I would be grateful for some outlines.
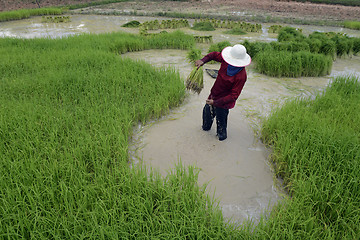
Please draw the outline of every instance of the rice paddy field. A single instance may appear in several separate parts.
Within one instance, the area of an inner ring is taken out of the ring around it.
[[[87,35],[56,40],[44,39],[1,39],[1,136],[1,180],[0,237],[6,239],[26,238],[31,239],[82,239],[131,238],[135,239],[196,237],[213,238],[231,235],[233,231],[223,224],[221,213],[196,183],[197,170],[180,166],[166,179],[162,179],[155,173],[148,174],[142,167],[129,168],[128,143],[134,123],[146,121],[164,114],[172,107],[179,105],[184,97],[184,84],[178,73],[171,69],[156,70],[147,63],[120,59],[116,53],[147,48],[162,48],[166,47],[181,48],[190,47],[193,42],[191,37],[178,32],[156,39],[146,40],[141,37],[125,34]]]
[[[360,201],[359,176],[360,160],[359,127],[360,87],[359,78],[351,75],[334,77],[326,88],[308,97],[291,98],[272,110],[270,115],[263,120],[260,134],[262,141],[272,149],[271,160],[274,166],[276,176],[283,179],[287,196],[256,224],[250,220],[239,227],[225,221],[216,199],[206,192],[206,185],[198,186],[199,169],[193,166],[185,166],[180,162],[165,178],[154,169],[148,169],[142,164],[132,165],[129,156],[129,146],[134,126],[160,117],[182,104],[186,96],[184,80],[175,68],[155,68],[149,63],[119,56],[124,53],[152,49],[169,49],[194,50],[196,44],[193,36],[180,30],[148,36],[121,32],[94,34],[85,34],[54,39],[48,38],[25,39],[4,37],[0,41],[0,238],[5,239],[360,239]],[[335,49],[334,55],[305,51],[302,44],[294,44],[284,41],[283,46],[267,44],[267,56],[271,56],[275,48],[298,48],[302,51],[277,51],[279,59],[305,59],[313,61],[324,67],[314,77],[329,73],[334,57],[350,57]],[[296,73],[293,77],[308,76],[294,65],[282,72]],[[254,52],[260,43],[249,42]],[[253,58],[260,65],[263,56]]]

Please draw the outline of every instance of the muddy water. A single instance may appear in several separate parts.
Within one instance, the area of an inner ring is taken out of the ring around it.
[[[132,20],[136,20],[142,22],[158,19],[159,21],[170,18],[131,16],[111,16],[89,15],[70,15],[71,21],[67,23],[42,23],[42,17],[33,17],[28,19],[5,22],[0,22],[0,37],[20,37],[24,38],[47,37],[53,38],[84,33],[101,33],[117,31],[122,31],[134,33],[139,31],[136,29],[123,28],[122,25]],[[228,40],[231,42],[238,42],[245,39],[271,41],[276,39],[276,35],[267,33],[268,27],[274,24],[264,23],[263,26],[263,33],[254,33],[241,36],[228,35],[223,33],[224,29],[219,29],[213,32],[200,32],[189,29],[181,29],[186,32],[198,35],[213,35],[214,42]],[[339,27],[330,27],[301,25],[290,25],[290,26],[303,29],[304,34],[308,34],[314,31],[327,32],[343,32],[348,34],[349,36],[360,37],[360,31],[346,29]],[[193,20],[189,20],[189,24],[193,24]]]
[[[331,76],[319,78],[272,78],[254,72],[253,65],[248,68],[248,80],[241,95],[238,100],[234,109],[230,110],[228,124],[228,139],[222,142],[217,141],[215,127],[209,132],[201,131],[201,114],[206,98],[215,79],[204,73],[205,86],[200,95],[189,93],[183,105],[161,119],[135,129],[133,143],[130,150],[135,162],[142,161],[147,165],[159,171],[165,175],[179,160],[185,165],[194,165],[200,169],[199,184],[209,183],[208,192],[214,195],[219,202],[225,217],[232,221],[240,223],[244,220],[250,218],[256,222],[259,218],[261,213],[282,199],[283,194],[277,187],[277,182],[274,178],[268,159],[269,152],[259,140],[257,134],[262,118],[267,116],[274,107],[279,105],[287,98],[302,95],[310,95],[326,86],[330,80],[332,76],[348,74],[360,75],[360,57],[335,60]],[[122,28],[121,25],[131,20],[148,21],[156,18],[121,16],[107,16],[71,15],[71,22],[54,24],[42,23],[40,17],[17,21],[0,23],[0,36],[23,37],[21,38],[49,37],[53,38],[84,33],[99,33],[117,31],[137,32],[137,30]],[[176,50],[150,50],[141,52],[129,53],[122,56],[137,59],[142,59],[158,67],[169,66],[176,68],[185,80],[193,67],[186,61],[186,51]],[[227,40],[233,44],[245,39],[269,41],[277,39],[275,34],[268,34],[267,29],[268,25],[264,24],[263,32],[237,36],[225,35],[221,29],[213,32],[199,32],[188,29],[182,29],[190,34],[203,35],[212,35],[215,42]],[[343,29],[308,26],[293,26],[301,28],[308,33],[314,30],[327,32],[332,31],[343,31]],[[199,46],[205,55],[209,45],[202,44]],[[219,64],[211,65],[207,64],[204,68],[219,69]],[[349,35],[360,37],[360,33],[346,30]]]

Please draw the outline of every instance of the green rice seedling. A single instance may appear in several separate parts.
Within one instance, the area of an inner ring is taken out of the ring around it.
[[[271,50],[272,48],[270,43],[255,41],[257,42],[251,42],[247,40],[246,40],[241,44],[245,46],[248,54],[253,58],[255,58],[258,53],[267,50]]]
[[[270,44],[273,49],[277,51],[286,51],[295,52],[304,51],[308,51],[310,50],[310,46],[309,45],[306,41],[300,42],[276,42],[274,41],[270,43]]]
[[[49,16],[43,16],[42,18],[42,22],[51,23],[55,23],[70,22],[71,20],[70,21],[70,16],[57,16],[53,17]]]
[[[189,50],[187,54],[187,58],[190,63],[194,63],[196,60],[200,59],[202,55],[201,54],[201,50],[196,48],[193,48]]]
[[[212,36],[194,36],[195,41],[198,43],[212,43]]]
[[[342,36],[336,35],[330,39],[335,43],[336,47],[336,55],[339,57],[341,57],[345,55],[350,55],[351,51],[352,53],[353,45],[353,40],[350,38],[346,36]]]
[[[193,29],[199,31],[214,31],[215,29],[213,25],[209,22],[207,21],[203,21],[205,22],[195,22],[192,28]]]
[[[204,86],[203,81],[203,67],[194,67],[190,74],[189,75],[186,81],[186,89],[191,90],[199,94],[202,90]]]
[[[269,33],[279,33],[282,27],[283,29],[283,26],[279,25],[271,25],[268,30]]]
[[[277,167],[277,173],[283,178],[291,196],[285,203],[278,207],[270,217],[262,220],[254,232],[253,238],[258,239],[265,235],[277,239],[285,238],[300,239],[358,239],[360,235],[360,229],[359,206],[360,196],[358,187],[360,162],[360,130],[358,122],[360,118],[359,110],[360,92],[360,84],[359,79],[353,76],[341,76],[334,79],[325,90],[308,98],[301,98],[291,99],[274,111],[264,122],[262,133],[262,140],[272,146],[273,152],[273,160]]]
[[[301,76],[310,77],[315,77],[329,75],[331,72],[332,67],[333,63],[331,56],[325,56],[322,54],[316,54],[305,51],[296,53],[301,59],[301,65],[302,69]]]
[[[309,39],[308,42],[313,42],[311,41],[319,40],[321,41],[321,45],[319,51],[318,49],[318,53],[320,53],[331,56],[334,58],[335,58],[336,54],[336,45],[334,41],[330,40],[327,34],[325,33],[319,32],[315,32],[311,34],[310,34],[308,38]],[[315,49],[317,50],[316,47]]]
[[[72,10],[82,8],[86,8],[86,7],[102,5],[113,3],[124,2],[128,0],[102,0],[100,1],[95,1],[82,3],[76,4],[66,5],[66,8],[70,10]]]
[[[171,47],[179,49],[189,49],[194,43],[192,36],[177,32],[147,38],[137,35],[120,32],[94,35],[86,34],[59,39],[26,39],[0,38],[0,70],[1,74],[0,89],[0,179],[1,206],[0,211],[0,231],[2,238],[65,239],[132,239],[219,238],[236,239],[237,230],[224,222],[221,212],[214,199],[205,193],[205,187],[199,187],[197,179],[199,171],[193,167],[185,167],[179,164],[165,179],[153,170],[146,169],[140,164],[130,168],[128,154],[129,142],[134,126],[159,117],[181,103],[185,95],[184,81],[176,70],[171,68],[156,68],[143,61],[135,61],[114,53]]]
[[[122,27],[135,28],[139,27],[141,24],[139,21],[134,20],[129,22],[128,22],[122,25]]]
[[[309,46],[309,51],[313,53],[320,53],[321,45],[322,45],[322,41],[318,39],[314,38],[312,39],[308,38],[305,40]]]
[[[215,51],[220,52],[226,47],[231,46],[231,43],[228,41],[221,41],[223,42],[214,43],[216,44],[211,44],[208,50],[208,53],[213,52]]]
[[[245,35],[246,33],[246,32],[239,28],[233,28],[224,32],[225,34],[238,35]]]
[[[330,73],[332,66],[332,58],[321,54],[317,54],[311,53],[307,51],[302,51],[293,53],[288,51],[284,51],[266,50],[266,51],[258,53],[255,58],[256,66],[257,71],[264,74],[275,77],[292,77],[309,76],[316,77],[326,75]]]
[[[37,9],[25,9],[9,11],[0,12],[0,22],[5,21],[18,20],[28,18],[31,16],[51,15],[59,15],[63,13],[63,10],[59,8],[41,8]]]
[[[352,38],[353,42],[353,54],[356,55],[360,52],[360,38]]]
[[[347,28],[358,30],[360,30],[360,22],[358,21],[345,21],[344,23],[344,27]]]
[[[336,53],[336,45],[334,41],[330,40],[325,40],[327,41],[322,42],[322,44],[320,48],[320,52],[318,53],[321,53],[325,55],[330,56],[334,59],[335,59]]]
[[[279,42],[288,41],[302,41],[306,38],[305,37],[301,32],[301,31],[295,28],[289,27],[283,27],[279,32],[278,36],[278,40]]]

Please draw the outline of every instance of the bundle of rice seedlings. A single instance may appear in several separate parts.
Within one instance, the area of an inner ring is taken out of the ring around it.
[[[201,50],[196,48],[192,48],[188,51],[187,56],[187,58],[190,63],[195,63],[196,60],[200,59],[202,55],[201,54]]]
[[[138,21],[137,21],[133,20],[135,21],[131,21],[124,24],[121,26],[123,27],[136,28],[140,26],[142,24]]]
[[[203,83],[203,67],[194,67],[187,79],[186,82],[186,89],[191,90],[199,94],[201,94],[200,93],[204,86]]]

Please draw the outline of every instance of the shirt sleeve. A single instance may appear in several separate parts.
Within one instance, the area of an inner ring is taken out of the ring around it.
[[[245,84],[246,80],[246,75],[244,76],[242,76],[236,81],[229,94],[221,98],[214,100],[214,106],[221,106],[225,105],[230,102],[235,102],[239,96]]]
[[[201,59],[201,62],[202,60],[205,64],[206,63],[212,60],[219,62],[223,62],[221,61],[223,60],[220,52],[212,52],[208,54]]]

